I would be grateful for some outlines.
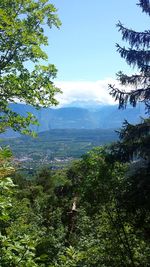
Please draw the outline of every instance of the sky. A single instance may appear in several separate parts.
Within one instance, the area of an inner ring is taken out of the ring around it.
[[[78,101],[97,101],[104,104],[112,104],[113,101],[108,92],[108,83],[116,84],[115,75],[119,70],[121,70],[129,74],[136,71],[129,67],[116,51],[116,42],[128,48],[128,43],[123,43],[121,39],[121,35],[116,27],[116,23],[120,21],[127,27],[138,31],[142,31],[148,29],[149,19],[141,10],[137,5],[138,0],[107,0],[103,1],[99,0],[51,0],[50,2],[54,4],[58,11],[57,13],[62,23],[60,29],[53,28],[45,32],[49,39],[49,46],[45,48],[49,58],[49,63],[54,63],[58,70],[57,78],[54,83],[61,88],[64,94],[57,96],[57,98],[60,102],[60,106],[66,105],[71,102]]]

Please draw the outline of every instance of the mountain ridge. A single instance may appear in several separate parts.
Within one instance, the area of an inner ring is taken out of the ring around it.
[[[48,131],[52,129],[108,129],[110,128],[117,129],[121,127],[124,120],[126,120],[130,123],[134,124],[140,121],[140,117],[145,117],[144,105],[139,105],[135,108],[130,106],[123,110],[119,110],[117,105],[94,105],[93,101],[90,107],[86,106],[80,107],[71,106],[67,107],[55,108],[41,108],[39,111],[32,106],[24,104],[17,104],[11,103],[10,106],[12,110],[18,113],[23,116],[26,116],[27,112],[30,112],[34,114],[38,120],[41,126],[31,126],[31,129],[37,132],[41,132]],[[8,130],[7,132],[1,135],[1,137],[15,137],[19,134],[13,132],[12,130]]]

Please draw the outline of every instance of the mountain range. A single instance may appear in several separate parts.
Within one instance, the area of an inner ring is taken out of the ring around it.
[[[27,112],[30,112],[34,114],[38,120],[41,126],[31,126],[31,129],[38,132],[48,131],[52,129],[109,129],[111,128],[116,129],[120,128],[124,120],[126,120],[130,123],[135,124],[140,120],[140,117],[145,117],[144,105],[140,104],[135,108],[130,106],[123,110],[118,109],[118,105],[94,105],[94,103],[86,105],[80,103],[78,107],[77,106],[73,106],[58,108],[42,108],[38,110],[33,107],[29,105],[23,104],[15,104],[10,104],[11,109],[20,114],[26,116]],[[6,133],[1,135],[1,137],[16,137],[16,133],[10,130],[9,129]]]

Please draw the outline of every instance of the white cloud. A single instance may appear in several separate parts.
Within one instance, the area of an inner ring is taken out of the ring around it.
[[[109,95],[108,88],[108,84],[113,84],[117,85],[118,83],[117,81],[111,78],[107,78],[107,79],[95,81],[61,81],[55,82],[55,85],[61,89],[63,93],[64,94],[58,94],[57,97],[58,102],[59,100],[60,106],[61,106],[72,103],[72,102],[77,101],[94,101],[99,102],[103,104],[114,104],[114,102],[113,98]]]

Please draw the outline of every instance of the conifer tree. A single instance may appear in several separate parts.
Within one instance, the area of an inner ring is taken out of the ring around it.
[[[148,231],[148,223],[150,220],[149,211],[150,213],[150,205],[149,207],[150,199],[149,191],[150,185],[150,116],[149,118],[150,110],[150,37],[150,30],[146,30],[143,32],[138,32],[124,27],[120,21],[117,25],[122,35],[123,40],[129,43],[130,48],[128,49],[117,44],[117,49],[121,56],[131,66],[137,68],[137,73],[130,76],[120,71],[117,75],[120,84],[127,87],[127,91],[114,87],[116,86],[109,85],[110,93],[115,99],[119,101],[119,108],[126,108],[127,104],[131,104],[134,108],[138,102],[142,102],[145,104],[145,108],[147,115],[147,119],[142,119],[140,123],[132,125],[125,120],[123,127],[119,133],[120,141],[111,147],[111,154],[114,158],[123,162],[128,162],[130,167],[125,179],[123,192],[120,193],[120,200],[119,198],[120,205],[125,206],[128,211],[132,213],[136,219],[136,223],[137,227],[144,226],[143,231],[146,237],[150,238]],[[150,0],[139,0],[137,5],[141,7],[143,12],[150,16]]]
[[[117,49],[120,54],[122,58],[124,58],[129,65],[137,68],[137,73],[130,76],[121,72],[121,71],[117,73],[117,77],[121,85],[126,85],[127,89],[131,88],[132,89],[127,91],[117,88],[113,85],[109,85],[110,93],[115,99],[119,101],[119,108],[125,108],[130,103],[134,108],[138,102],[142,102],[145,104],[146,112],[149,116],[150,113],[150,49],[149,51],[150,43],[150,29],[143,32],[138,32],[131,29],[125,28],[120,21],[117,25],[122,35],[122,39],[128,42],[131,47],[128,49],[117,44]],[[120,133],[120,138],[122,141],[122,146],[119,144],[118,148],[122,155],[123,155],[122,160],[126,161],[134,157],[135,155],[147,160],[150,161],[149,135],[150,129],[150,121],[149,117],[148,117],[135,126],[131,125],[126,121]],[[149,0],[139,0],[138,6],[142,7],[142,11],[150,15],[150,4]]]
[[[122,35],[122,40],[129,42],[130,48],[121,47],[118,43],[117,46],[117,50],[120,54],[122,58],[124,58],[129,65],[137,68],[137,73],[130,76],[120,71],[117,73],[117,77],[120,83],[125,86],[133,88],[130,92],[125,91],[115,87],[116,86],[109,85],[110,93],[115,99],[115,100],[119,100],[119,107],[124,109],[129,102],[134,108],[138,101],[143,102],[146,106],[148,112],[150,112],[150,49],[149,51],[150,43],[150,30],[146,30],[143,32],[138,32],[128,28],[124,27],[120,21],[117,25]],[[150,15],[150,4],[149,0],[140,0],[138,4],[142,9],[142,11]]]

